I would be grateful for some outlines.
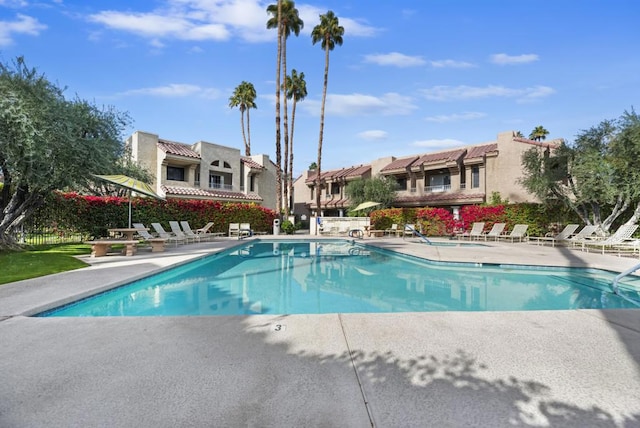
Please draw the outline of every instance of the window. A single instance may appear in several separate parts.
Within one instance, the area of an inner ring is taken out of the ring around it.
[[[340,193],[340,187],[339,183],[331,183],[331,194],[335,195],[339,195]]]
[[[396,182],[399,190],[406,190],[407,188],[407,178],[405,177],[396,177]]]
[[[185,181],[185,172],[184,168],[179,167],[167,166],[167,180],[180,181]]]
[[[466,168],[463,166],[460,170],[460,187],[461,189],[465,189],[466,187]]]
[[[224,160],[223,166],[224,168],[231,169],[231,167],[229,163],[225,161]]]
[[[255,190],[255,175],[250,175],[249,179],[250,181],[249,188],[250,186],[249,191],[254,192]]]
[[[217,189],[221,189],[223,186],[223,177],[219,175],[211,174],[210,173],[209,182],[209,187],[212,188]]]
[[[471,180],[472,178],[472,188],[479,188],[480,186],[480,175],[479,166],[473,166],[471,171],[472,175]]]

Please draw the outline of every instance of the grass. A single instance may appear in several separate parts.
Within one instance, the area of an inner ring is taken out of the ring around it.
[[[88,265],[72,256],[76,255],[89,254],[92,247],[88,244],[59,244],[57,245],[46,245],[35,247],[27,251],[7,252],[0,252],[0,266],[2,266],[2,274],[0,277],[0,284],[4,284],[17,281],[49,275],[52,274],[82,268]]]

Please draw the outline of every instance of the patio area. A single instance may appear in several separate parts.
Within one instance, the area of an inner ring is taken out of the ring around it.
[[[507,312],[462,312],[212,317],[37,318],[26,316],[237,244],[238,239],[219,239],[209,242],[170,247],[163,254],[140,251],[135,255],[84,259],[92,266],[80,270],[0,286],[0,427],[104,427],[247,426],[272,427],[329,426],[350,427],[448,426],[509,427],[517,426],[622,427],[640,426],[640,310],[591,310]],[[365,238],[364,243],[435,260],[587,267],[622,271],[639,262],[635,259],[519,243],[488,243],[487,247],[431,247],[410,238]]]

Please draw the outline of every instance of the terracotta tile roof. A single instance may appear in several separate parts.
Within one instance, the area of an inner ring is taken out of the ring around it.
[[[469,159],[482,157],[488,153],[497,151],[497,142],[492,144],[477,146],[469,147],[466,156],[465,154],[465,159]]]
[[[194,151],[188,146],[184,144],[180,143],[172,142],[164,140],[159,140],[158,147],[166,153],[188,157],[193,158],[199,159],[201,158],[200,154]]]
[[[459,160],[464,154],[467,150],[464,148],[443,152],[431,153],[423,155],[412,165],[417,166],[427,163],[438,162],[454,162]]]
[[[412,165],[418,158],[418,156],[413,156],[408,158],[397,159],[381,169],[381,172],[394,170],[398,170],[402,169],[403,170]]]
[[[249,158],[243,157],[242,156],[241,160],[245,165],[253,169],[264,169],[264,166],[263,166]]]
[[[195,188],[175,186],[171,186],[161,185],[162,189],[168,197],[173,195],[182,197],[189,196],[214,199],[219,200],[244,201],[250,200],[253,201],[261,201],[264,199],[256,194],[247,194],[239,192],[233,192],[209,190]]]
[[[371,165],[358,165],[360,166],[355,166],[334,170],[323,171],[321,174],[321,181],[342,179],[355,178],[360,177],[365,174],[371,170]],[[311,183],[315,182],[316,171],[311,171],[308,177],[305,182],[307,183]]]

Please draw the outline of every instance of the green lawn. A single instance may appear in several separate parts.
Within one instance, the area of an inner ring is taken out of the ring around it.
[[[87,264],[73,257],[74,255],[89,254],[92,247],[88,244],[60,244],[58,245],[50,245],[37,247],[28,251],[12,252],[0,252],[0,266],[2,266],[2,275],[0,275],[0,284],[4,284],[12,282],[81,268],[87,266]]]

